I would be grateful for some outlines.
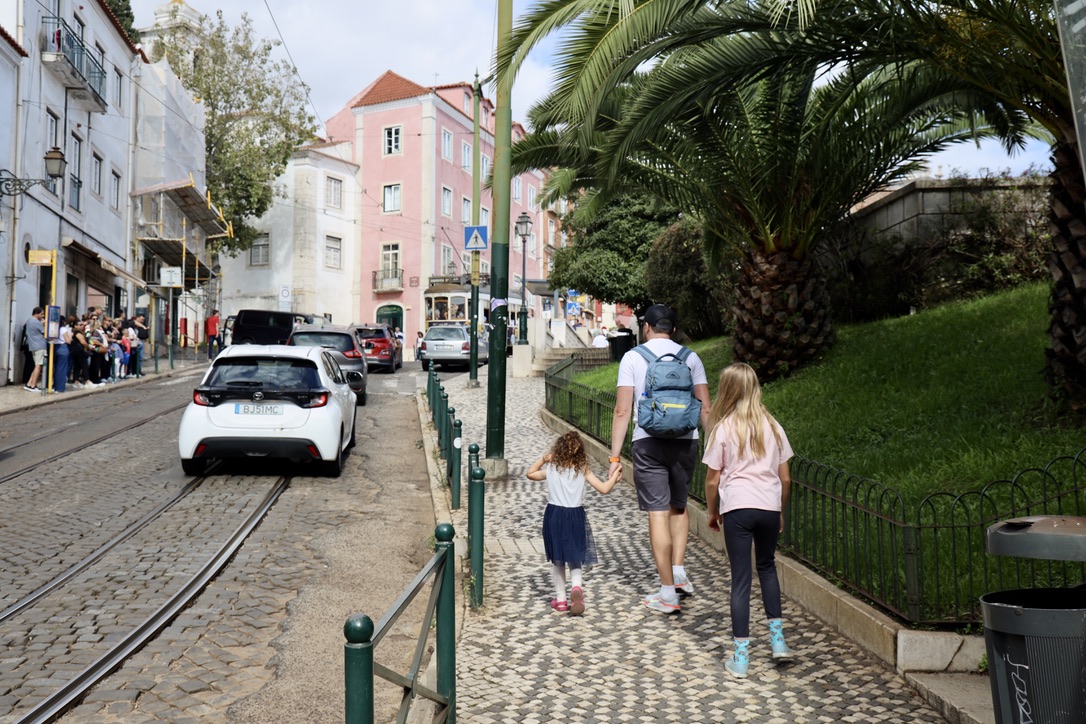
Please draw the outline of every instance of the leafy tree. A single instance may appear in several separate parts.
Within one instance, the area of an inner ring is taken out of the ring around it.
[[[214,201],[222,206],[225,217],[233,223],[235,238],[221,240],[222,250],[231,254],[248,248],[257,235],[246,221],[262,216],[270,207],[274,197],[273,181],[284,172],[292,150],[316,135],[315,119],[306,111],[308,89],[289,65],[272,57],[278,42],[255,38],[250,17],[243,13],[239,27],[229,28],[219,10],[214,20],[203,16],[196,34],[179,27],[169,30],[155,48],[158,58],[163,52],[188,89],[201,100],[206,110],[205,138],[207,183]]]
[[[139,42],[140,38],[140,34],[134,29],[134,14],[131,8],[130,0],[106,0],[106,4],[117,18],[120,24],[133,42]]]
[[[673,211],[660,208],[650,197],[643,195],[619,196],[591,216],[578,207],[564,217],[563,228],[569,235],[570,245],[556,251],[550,279],[558,288],[573,288],[606,303],[622,303],[639,310],[653,301],[646,291],[644,277],[644,266],[653,242],[677,217]]]

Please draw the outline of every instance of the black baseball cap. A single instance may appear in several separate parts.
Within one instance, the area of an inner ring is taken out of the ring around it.
[[[674,309],[664,304],[654,304],[647,308],[643,316],[643,321],[651,328],[667,332],[674,331],[678,324],[678,314]]]

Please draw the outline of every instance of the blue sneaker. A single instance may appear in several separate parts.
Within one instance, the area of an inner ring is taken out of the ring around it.
[[[777,660],[788,660],[794,658],[794,653],[787,645],[784,639],[783,632],[783,622],[779,619],[769,620],[770,640],[772,652],[772,657]]]
[[[731,658],[725,661],[725,668],[728,673],[737,678],[746,678],[749,666],[749,639],[745,640],[736,639],[734,642],[735,649]]]

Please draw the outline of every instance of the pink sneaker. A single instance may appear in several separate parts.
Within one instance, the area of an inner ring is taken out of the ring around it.
[[[584,600],[584,595],[583,590],[579,587],[573,587],[571,591],[571,597],[570,614],[577,616],[582,615],[585,609]]]
[[[567,601],[560,601],[556,598],[550,601],[550,605],[553,610],[560,612],[566,612],[570,609]]]

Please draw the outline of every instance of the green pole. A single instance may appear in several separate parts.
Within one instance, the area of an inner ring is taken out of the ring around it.
[[[453,441],[452,452],[450,456],[451,478],[450,476],[451,498],[451,505],[452,509],[459,509],[461,492],[460,488],[461,484],[461,472],[462,422],[459,420],[454,420],[453,425]]]
[[[440,458],[444,460],[446,456],[447,434],[447,418],[446,411],[448,407],[448,396],[442,385],[439,399],[440,403],[435,423],[437,427]]]
[[[480,251],[471,251],[471,298],[469,323],[471,327],[469,332],[470,350],[469,387],[478,387],[478,330],[481,317],[479,307],[480,261]],[[472,172],[473,186],[472,209],[472,226],[479,226],[481,197],[481,186],[480,109],[482,92],[477,71],[474,84],[473,129],[473,149]]]
[[[455,569],[453,543],[455,532],[453,526],[448,523],[442,523],[435,528],[436,548],[444,553],[444,562],[438,596],[436,618],[437,692],[449,700],[449,712],[445,721],[451,724],[455,724],[456,716],[456,670],[455,609]]]
[[[451,482],[451,477],[452,453],[454,441],[453,433],[454,431],[455,411],[455,407],[448,407],[445,418],[446,432],[445,461],[446,459],[446,483]]]
[[[469,496],[469,515],[471,519],[469,532],[471,583],[471,604],[473,608],[481,607],[483,600],[483,542],[484,490],[485,470],[480,467],[472,468],[470,473]]]
[[[492,189],[492,200],[494,212],[491,277],[491,331],[489,342],[486,458],[491,459],[504,459],[508,311],[507,300],[508,294],[510,217],[511,153],[511,98],[512,76],[508,71],[499,71],[497,78],[495,144],[495,158]],[[512,0],[499,0],[497,16],[497,52],[499,56],[512,33]]]
[[[469,444],[469,450],[467,467],[468,475],[468,492],[469,500],[467,521],[468,519],[468,554],[470,559],[471,553],[471,534],[474,529],[473,520],[473,511],[474,507],[471,502],[471,496],[475,493],[472,482],[471,472],[479,467],[479,460],[480,446],[476,443]]]
[[[373,653],[372,636],[375,628],[372,620],[364,614],[356,614],[347,619],[343,629],[346,640],[344,655],[345,703],[345,724],[374,724],[374,706]]]

